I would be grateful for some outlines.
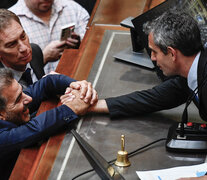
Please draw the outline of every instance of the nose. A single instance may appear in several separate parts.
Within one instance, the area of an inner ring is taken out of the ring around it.
[[[155,52],[151,52],[151,59],[152,61],[156,61],[156,57],[154,53]]]
[[[20,52],[24,52],[28,49],[27,48],[26,44],[22,41],[20,41],[19,44],[19,50]]]
[[[29,96],[25,94],[23,94],[24,96],[24,103],[25,105],[28,104],[32,102],[32,97]]]

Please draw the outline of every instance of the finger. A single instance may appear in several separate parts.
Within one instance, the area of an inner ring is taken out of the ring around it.
[[[93,90],[91,83],[88,83],[87,92],[85,96],[84,100],[86,103],[90,102],[92,98]]]
[[[76,44],[74,43],[67,43],[67,46],[71,48],[72,48],[77,46],[77,42]]]
[[[80,96],[81,99],[84,99],[87,95],[88,91],[91,91],[91,87],[90,89],[91,85],[92,84],[84,80],[82,81],[81,82]]]
[[[62,45],[63,47],[66,43],[66,41],[57,41],[56,47],[58,48],[62,48]]]
[[[70,93],[72,90],[72,88],[68,87],[67,86],[65,93],[66,94]]]
[[[77,82],[72,82],[70,85],[71,88],[76,90],[80,90],[81,86],[80,81],[75,81]]]
[[[70,47],[76,47],[79,43],[80,42],[76,39],[71,39],[71,38],[65,42],[67,43],[66,44]]]
[[[61,57],[63,53],[63,51],[59,53],[60,58]]]
[[[67,39],[66,42],[66,43],[70,43],[74,44],[78,43],[78,40],[74,38],[71,38],[71,37]]]
[[[98,99],[98,95],[95,89],[93,89],[92,99],[91,100],[90,104],[93,105],[96,103],[97,103]]]
[[[71,93],[67,93],[69,94],[65,94],[60,97],[61,102],[67,100],[69,98],[70,99],[71,98],[75,98],[75,95]]]
[[[66,95],[62,95],[60,98],[61,103],[64,104],[64,102],[65,102],[67,98]]]
[[[74,97],[68,97],[68,98],[64,100],[63,104],[67,104],[65,103],[70,102],[74,100],[75,99],[75,95]]]
[[[72,90],[71,92],[75,97],[76,99],[80,99],[80,91],[76,90]]]

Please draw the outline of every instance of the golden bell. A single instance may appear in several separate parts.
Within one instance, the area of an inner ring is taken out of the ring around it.
[[[115,165],[121,167],[125,167],[130,166],[131,163],[129,162],[128,157],[128,152],[124,150],[125,148],[125,136],[123,135],[121,135],[121,149],[122,150],[118,151],[117,156],[117,160],[115,161]]]

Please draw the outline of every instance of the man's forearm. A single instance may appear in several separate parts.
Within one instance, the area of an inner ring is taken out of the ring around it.
[[[105,100],[98,100],[98,101],[95,105],[91,106],[88,110],[88,112],[92,112],[103,113],[109,113],[108,107]]]

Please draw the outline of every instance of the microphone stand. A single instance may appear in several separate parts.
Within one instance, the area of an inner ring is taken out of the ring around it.
[[[180,130],[179,134],[180,132],[180,137],[182,138],[186,137],[184,136],[185,134],[185,124],[187,124],[188,120],[188,113],[187,109],[190,104],[195,96],[196,96],[196,95],[195,91],[196,92],[198,88],[196,88],[189,97],[186,102],[184,110],[182,116],[182,120],[180,124]]]

